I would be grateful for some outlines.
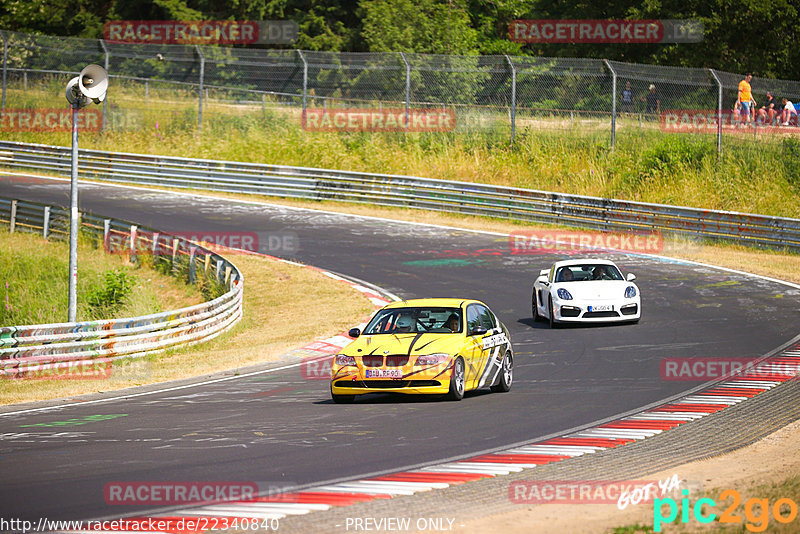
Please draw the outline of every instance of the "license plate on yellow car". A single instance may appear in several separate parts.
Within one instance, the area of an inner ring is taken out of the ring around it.
[[[402,371],[399,369],[367,369],[365,373],[366,378],[383,378],[398,379],[402,378]]]

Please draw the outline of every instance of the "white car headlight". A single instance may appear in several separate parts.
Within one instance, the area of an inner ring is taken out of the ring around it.
[[[564,288],[558,288],[557,293],[558,297],[563,300],[572,300],[573,298],[569,291]]]
[[[632,298],[636,297],[637,293],[635,286],[628,286],[625,291],[625,298]]]

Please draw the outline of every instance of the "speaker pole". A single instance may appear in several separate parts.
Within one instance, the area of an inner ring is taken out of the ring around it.
[[[71,208],[70,217],[69,266],[69,288],[68,311],[68,323],[76,322],[77,300],[77,247],[79,219],[78,202],[78,117],[79,103],[76,102],[71,105],[72,113],[72,145],[71,166],[70,199]]]
[[[72,141],[71,164],[70,197],[71,210],[70,215],[70,230],[68,298],[68,322],[72,323],[76,322],[77,308],[77,245],[79,229],[78,192],[78,110],[88,105],[92,102],[99,103],[105,101],[108,84],[108,77],[107,70],[97,65],[92,64],[82,69],[78,77],[71,79],[66,86],[65,95],[72,111]]]

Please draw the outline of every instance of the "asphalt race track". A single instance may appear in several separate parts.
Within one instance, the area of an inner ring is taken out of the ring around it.
[[[662,380],[659,362],[671,357],[758,357],[800,333],[799,291],[777,283],[702,266],[631,255],[604,254],[619,263],[623,273],[634,272],[642,292],[643,316],[640,324],[553,329],[531,321],[530,288],[536,273],[560,255],[511,255],[506,237],[466,231],[241,202],[83,183],[80,194],[81,210],[133,221],[168,232],[255,232],[260,238],[261,251],[363,279],[404,297],[450,296],[483,299],[511,330],[516,359],[514,386],[509,394],[472,393],[459,403],[377,396],[344,406],[331,403],[326,380],[306,380],[298,367],[244,378],[84,406],[74,405],[40,412],[0,416],[0,500],[4,516],[25,519],[85,519],[129,515],[137,508],[105,505],[103,487],[113,481],[252,481],[265,486],[298,486],[392,470],[478,452],[555,433],[643,406],[695,387],[697,382]],[[0,196],[68,206],[68,182],[4,177],[0,177]],[[281,251],[269,237],[289,236],[300,248]]]

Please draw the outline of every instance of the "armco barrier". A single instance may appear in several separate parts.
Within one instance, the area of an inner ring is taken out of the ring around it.
[[[166,349],[210,340],[234,325],[242,317],[243,276],[236,266],[223,257],[191,241],[140,228],[130,223],[101,218],[90,214],[81,214],[81,228],[107,245],[113,237],[122,237],[121,242],[133,243],[136,250],[153,250],[161,255],[159,261],[171,263],[172,272],[179,272],[193,282],[200,276],[214,278],[228,289],[224,294],[210,301],[177,310],[130,318],[69,323],[0,327],[0,377],[18,377],[55,371],[64,366],[88,364],[99,358],[106,361],[124,357],[136,357]],[[69,215],[66,209],[34,203],[0,198],[0,223],[8,225],[10,231],[38,231],[45,237],[67,238],[68,234]]]
[[[320,200],[333,200],[415,208],[596,229],[650,232],[657,231],[678,235],[702,237],[752,245],[800,250],[800,219],[794,219],[582,196],[490,185],[407,176],[365,173],[261,164],[81,150],[79,166],[82,177],[116,182]],[[0,167],[63,175],[70,173],[70,149],[63,147],[0,141]]]

